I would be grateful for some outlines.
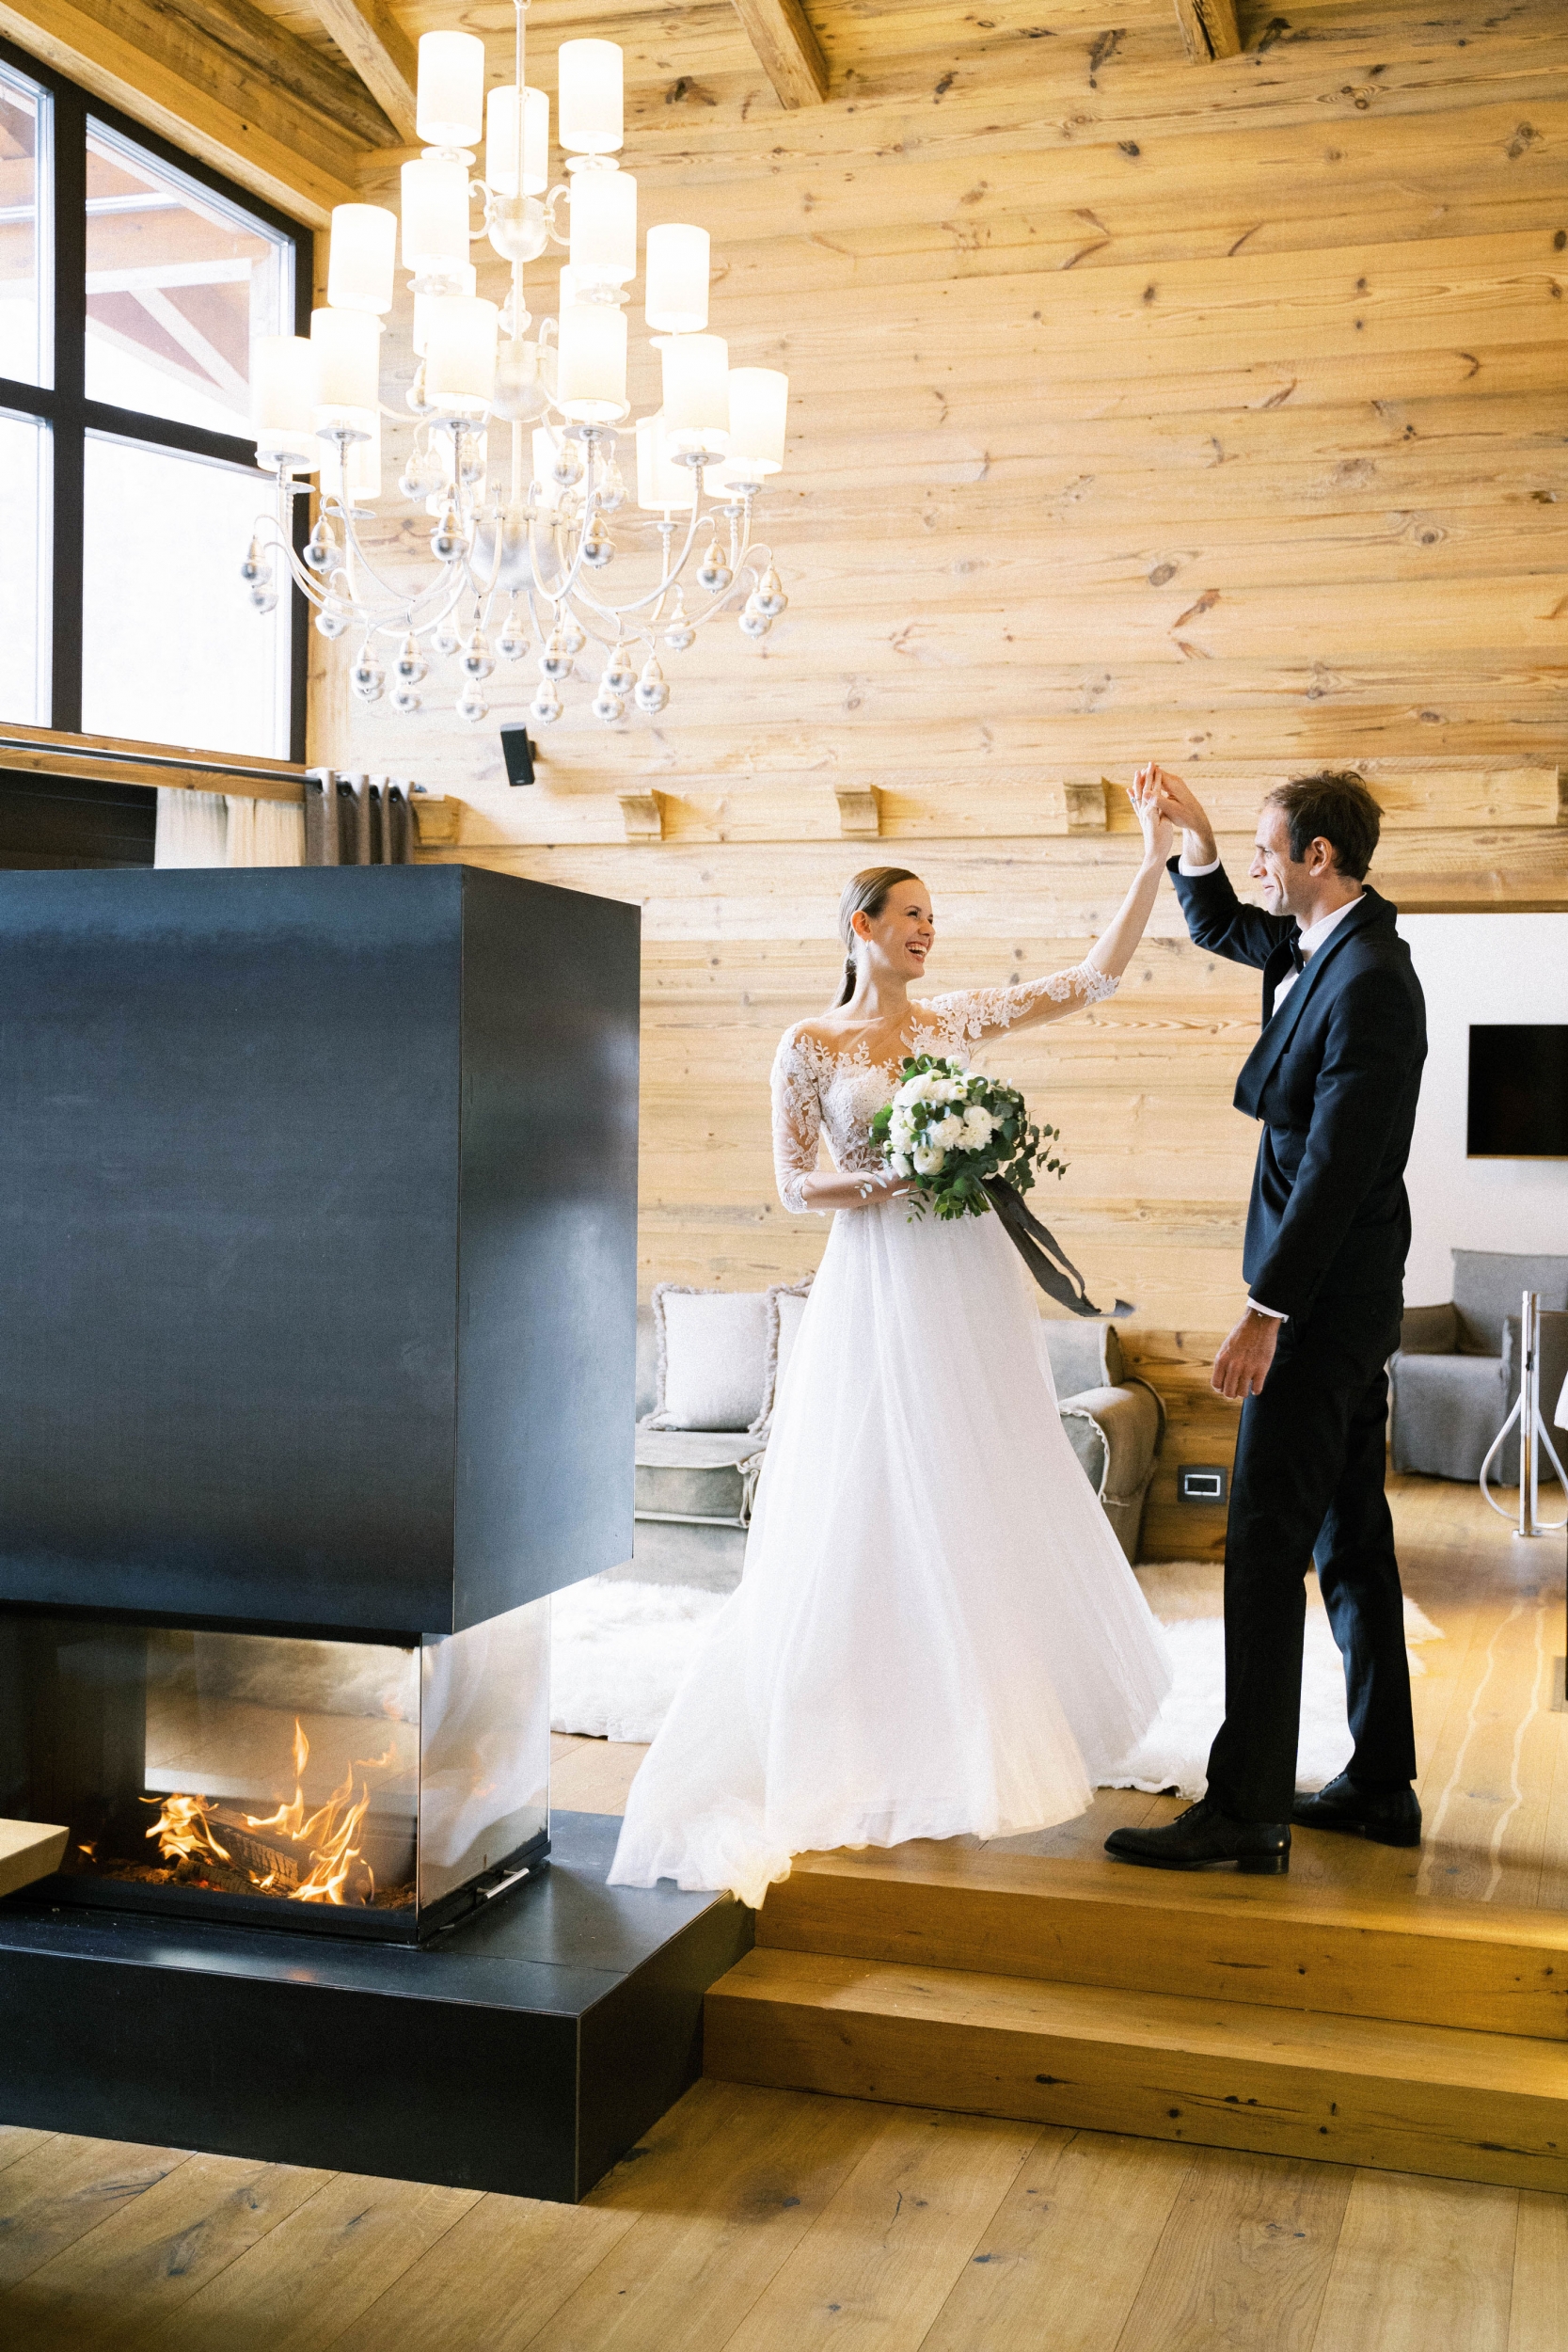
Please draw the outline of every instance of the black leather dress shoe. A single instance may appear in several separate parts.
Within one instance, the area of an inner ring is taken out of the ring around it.
[[[1168,1824],[1148,1828],[1125,1827],[1113,1832],[1104,1848],[1116,1859],[1147,1867],[1185,1870],[1234,1864],[1241,1872],[1251,1874],[1284,1874],[1289,1868],[1291,1832],[1288,1823],[1243,1822],[1227,1816],[1206,1797]]]
[[[1347,1773],[1340,1773],[1319,1792],[1298,1792],[1292,1806],[1291,1820],[1303,1826],[1360,1836],[1369,1840],[1393,1847],[1415,1847],[1420,1844],[1422,1819],[1418,1799],[1411,1787],[1375,1793],[1357,1788]]]

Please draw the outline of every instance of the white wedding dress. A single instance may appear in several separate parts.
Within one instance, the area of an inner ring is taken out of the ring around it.
[[[731,1890],[753,1907],[803,1851],[1028,1832],[1073,1818],[1153,1721],[1171,1680],[1165,1643],[1059,1422],[1029,1276],[995,1214],[945,1222],[893,1199],[836,1215],[776,1405],[739,1587],[714,1621],[633,1784],[610,1882]],[[878,1170],[867,1124],[897,1085],[897,1063],[872,1064],[865,1047],[836,1056],[796,1028],[783,1038],[772,1071],[775,1157],[784,1205],[797,1213],[824,1133],[840,1171]],[[1005,1028],[1041,995],[1088,1004],[1115,990],[1099,968],[1085,964],[1024,987],[942,995],[914,1009],[907,1046],[967,1060],[972,1041]]]

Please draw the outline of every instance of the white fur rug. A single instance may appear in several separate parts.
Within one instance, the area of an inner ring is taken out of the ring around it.
[[[591,1578],[556,1595],[553,1604],[552,1728],[632,1743],[650,1741],[662,1723],[681,1674],[726,1597],[694,1588]],[[1201,1795],[1208,1750],[1223,1710],[1224,1667],[1221,1569],[1207,1563],[1148,1565],[1137,1572],[1150,1605],[1168,1630],[1176,1669],[1176,1683],[1151,1731],[1104,1785]],[[1342,1768],[1350,1754],[1342,1668],[1314,1578],[1308,1579],[1298,1784],[1320,1787]],[[1403,1607],[1412,1674],[1424,1672],[1416,1646],[1444,1637],[1408,1597]]]

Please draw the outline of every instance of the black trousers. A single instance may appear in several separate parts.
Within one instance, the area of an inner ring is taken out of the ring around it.
[[[1316,1555],[1321,1590],[1345,1666],[1349,1722],[1355,1744],[1349,1770],[1358,1781],[1402,1786],[1415,1778],[1416,1758],[1400,1578],[1386,1488],[1386,1358],[1399,1340],[1399,1304],[1370,1314],[1364,1297],[1346,1314],[1322,1302],[1301,1325],[1286,1323],[1263,1391],[1243,1403],[1227,1522],[1225,1578],[1226,1717],[1210,1754],[1209,1793],[1230,1817],[1248,1821],[1287,1821],[1292,1802],[1299,1730],[1306,1576]]]

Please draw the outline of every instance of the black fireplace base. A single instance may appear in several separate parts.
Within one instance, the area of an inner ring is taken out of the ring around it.
[[[620,1823],[614,1817],[557,1812],[551,1819],[551,1860],[535,1880],[420,1948],[49,1905],[25,1892],[0,1903],[0,2122],[567,2201],[578,2200],[700,2073],[703,1994],[750,1946],[752,1915],[729,1897],[610,1888],[605,1882]]]

